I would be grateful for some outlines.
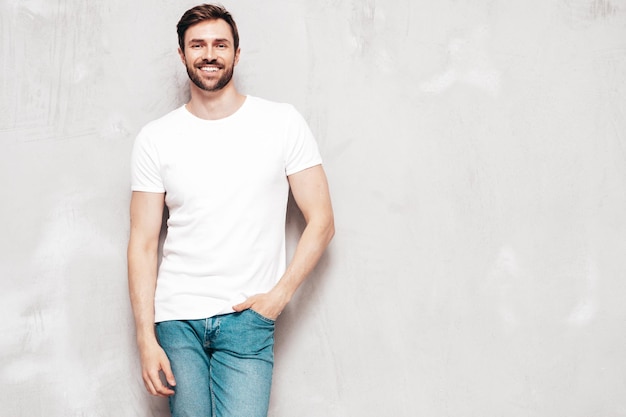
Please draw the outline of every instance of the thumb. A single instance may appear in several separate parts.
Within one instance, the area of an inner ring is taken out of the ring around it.
[[[162,370],[167,382],[171,386],[175,386],[176,382],[172,371],[170,365],[169,361],[166,361],[162,363]]]
[[[235,312],[240,312],[250,308],[251,304],[250,300],[248,298],[247,300],[232,307]]]

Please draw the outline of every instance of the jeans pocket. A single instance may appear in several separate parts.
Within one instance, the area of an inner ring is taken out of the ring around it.
[[[247,310],[251,313],[252,313],[253,316],[261,320],[265,323],[274,325],[275,324],[275,320],[273,320],[262,315],[254,310],[250,309]]]

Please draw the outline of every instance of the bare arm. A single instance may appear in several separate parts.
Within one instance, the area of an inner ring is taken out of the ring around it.
[[[159,377],[159,370],[164,373],[169,384],[176,385],[166,354],[158,344],[154,329],[154,298],[156,285],[158,244],[164,206],[164,193],[132,192],[130,212],[131,226],[128,250],[128,274],[130,298],[134,316],[137,335],[137,342],[141,357],[143,378],[147,389],[151,394],[159,396],[167,396],[174,393],[171,389],[163,385]]]
[[[276,319],[291,299],[297,289],[313,269],[319,260],[334,235],[334,220],[327,180],[322,166],[318,165],[294,174],[288,177],[294,199],[302,212],[306,222],[306,226],[296,248],[294,255],[281,279],[269,293],[252,296],[242,303],[233,307],[235,311],[240,311],[250,308],[268,318]]]

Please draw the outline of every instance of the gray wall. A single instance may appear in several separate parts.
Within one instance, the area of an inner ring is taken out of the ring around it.
[[[295,104],[309,121],[323,152],[336,212],[337,235],[320,266],[280,318],[276,349],[278,359],[270,414],[274,417],[429,416],[497,417],[534,416],[601,417],[626,416],[626,219],[626,2],[622,0],[494,0],[226,1],[237,19],[242,35],[242,57],[236,76],[242,92]],[[72,417],[167,416],[165,402],[148,397],[141,383],[126,285],[125,248],[128,233],[129,151],[140,126],[186,101],[186,75],[176,53],[175,22],[194,1],[168,0],[153,1],[1,0],[0,209],[0,416],[5,417]],[[303,220],[294,210],[288,219],[291,248]]]

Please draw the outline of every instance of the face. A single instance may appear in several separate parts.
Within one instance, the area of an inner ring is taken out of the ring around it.
[[[234,67],[237,63],[239,58],[239,50],[234,49],[232,33],[230,27],[224,20],[218,19],[198,23],[188,28],[185,34],[185,51],[179,50],[181,58],[186,67],[189,77],[195,86],[202,90],[209,92],[219,91],[230,83],[233,75]]]

